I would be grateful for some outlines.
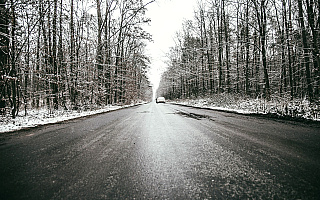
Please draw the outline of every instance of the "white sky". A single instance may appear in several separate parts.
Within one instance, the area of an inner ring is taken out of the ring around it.
[[[181,30],[183,21],[186,19],[193,19],[194,13],[194,9],[196,6],[197,0],[158,0],[147,7],[148,10],[146,14],[147,17],[151,18],[150,26],[146,27],[145,26],[145,30],[151,34],[154,40],[152,43],[148,43],[147,47],[146,52],[151,58],[151,67],[149,75],[151,83],[154,85],[154,89],[157,89],[160,79],[161,73],[165,70],[166,66],[164,62],[166,59],[165,54],[169,52],[169,48],[175,46],[174,39],[175,35],[177,31]]]

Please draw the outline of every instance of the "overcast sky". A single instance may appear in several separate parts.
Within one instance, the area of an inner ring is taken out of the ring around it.
[[[169,52],[169,48],[175,46],[174,39],[176,32],[180,30],[185,19],[192,19],[194,15],[194,9],[196,5],[197,0],[157,0],[157,1],[147,6],[148,10],[146,14],[151,20],[150,26],[145,28],[153,37],[153,42],[148,44],[147,49],[147,53],[152,59],[150,74],[151,83],[156,87],[160,80],[161,72],[166,68],[166,64],[164,62],[165,58],[165,54]]]

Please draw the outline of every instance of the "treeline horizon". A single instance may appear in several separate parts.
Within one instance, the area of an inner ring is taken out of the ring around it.
[[[87,0],[78,1],[72,0],[0,0],[0,108],[3,113],[9,109],[13,119],[18,113],[20,108],[24,108],[27,114],[27,109],[46,107],[50,110],[62,108],[67,109],[82,109],[83,107],[100,106],[112,104],[127,104],[147,100],[152,96],[149,80],[146,75],[150,62],[145,53],[146,41],[152,40],[150,34],[144,31],[142,26],[151,21],[145,16],[146,6],[154,1],[132,0],[108,0],[104,1],[98,0],[91,1]]]
[[[310,102],[319,102],[319,84],[320,80],[319,73],[320,53],[319,55],[320,2],[312,0],[251,0],[247,1],[241,0],[237,1],[221,0],[201,0],[195,9],[194,19],[189,19],[184,22],[181,31],[177,32],[175,40],[176,44],[168,53],[168,70],[163,73],[158,91],[158,96],[163,96],[169,99],[195,98],[212,94],[221,94],[226,93],[247,96],[254,98],[262,98],[269,99],[274,96],[290,100],[307,98]]]

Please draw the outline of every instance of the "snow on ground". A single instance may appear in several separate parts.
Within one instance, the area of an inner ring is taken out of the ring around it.
[[[243,114],[266,114],[273,115],[279,117],[293,118],[300,119],[305,119],[317,121],[320,121],[320,106],[316,104],[312,104],[308,101],[306,99],[302,100],[293,100],[293,101],[285,99],[273,98],[269,101],[261,98],[253,99],[249,98],[237,97],[226,95],[215,96],[192,99],[188,99],[171,101],[170,102],[178,104],[201,108],[205,108],[222,111],[225,111]]]
[[[215,110],[226,111],[244,114],[272,114],[281,117],[285,117],[314,120],[315,121],[320,121],[320,105],[312,104],[306,100],[302,100],[288,101],[289,100],[275,98],[270,101],[267,101],[263,99],[254,99],[238,97],[226,95],[214,96],[195,99],[188,99],[171,101],[169,102],[196,107],[213,109]],[[112,106],[110,105],[102,108],[84,111],[68,110],[63,110],[49,111],[48,109],[32,110],[28,110],[28,114],[26,117],[23,110],[14,120],[9,115],[5,116],[0,116],[0,133],[9,132],[31,127],[35,127],[40,125],[51,124],[77,118],[106,112],[136,105],[135,103],[131,105],[123,106]]]
[[[119,106],[114,106],[110,105],[102,108],[91,110],[84,111],[70,110],[61,110],[49,111],[48,109],[30,110],[27,111],[27,115],[26,117],[24,111],[21,111],[17,117],[13,120],[10,115],[4,116],[0,116],[0,133],[9,132],[20,130],[25,128],[36,127],[41,125],[52,124],[68,120],[96,114],[103,113],[123,108],[133,106],[138,104],[131,104],[133,105]]]

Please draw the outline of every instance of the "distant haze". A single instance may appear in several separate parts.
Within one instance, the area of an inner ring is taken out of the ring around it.
[[[186,19],[192,19],[194,14],[194,10],[197,1],[193,0],[158,0],[147,7],[148,10],[146,14],[147,17],[151,18],[150,26],[145,27],[146,31],[153,35],[153,42],[148,43],[146,52],[151,58],[151,68],[149,73],[149,77],[155,92],[158,87],[160,80],[161,74],[166,68],[165,59],[166,61],[166,54],[169,50],[169,48],[175,46],[174,38],[177,31],[181,29],[183,21]]]

